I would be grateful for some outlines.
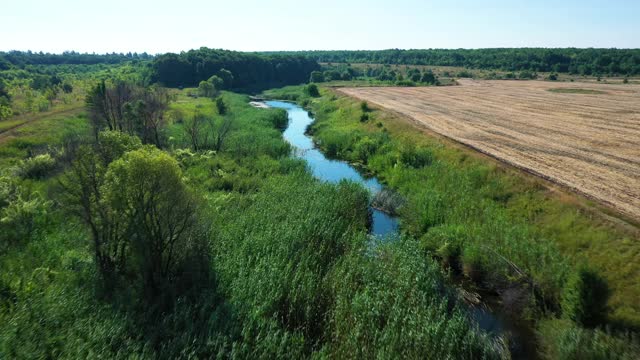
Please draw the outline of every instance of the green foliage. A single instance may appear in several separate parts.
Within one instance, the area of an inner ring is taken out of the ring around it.
[[[19,244],[25,244],[33,237],[35,232],[46,226],[51,202],[44,199],[40,193],[36,192],[28,192],[20,189],[16,182],[5,176],[1,176],[0,182],[0,254],[10,247]]]
[[[434,85],[438,84],[438,81],[435,75],[431,70],[428,70],[423,73],[421,78],[420,81],[427,84]]]
[[[320,71],[312,71],[310,77],[309,81],[313,83],[317,83],[324,82],[325,79],[323,73]]]
[[[551,73],[547,78],[547,80],[554,81],[558,80],[558,75],[555,73]]]
[[[407,358],[421,358],[429,354],[436,354],[440,358],[462,359],[501,358],[507,355],[508,351],[486,337],[466,316],[464,307],[456,302],[453,294],[447,288],[437,265],[424,258],[416,248],[415,243],[405,240],[377,245],[369,256],[351,255],[344,260],[334,275],[336,291],[336,309],[332,315],[335,328],[331,348],[332,356],[338,358],[393,358],[401,355]]]
[[[33,179],[40,179],[45,177],[51,173],[56,166],[56,160],[48,154],[41,154],[30,158],[20,161],[15,170],[15,174],[20,177],[24,178]]]
[[[222,80],[222,88],[226,90],[232,89],[233,85],[234,77],[231,71],[228,70],[224,68],[217,72],[218,77]]]
[[[298,55],[323,63],[366,63],[465,67],[475,69],[488,69],[514,71],[554,72],[590,75],[598,73],[615,74],[640,74],[640,49],[630,49],[556,48],[496,48],[494,49],[421,49],[402,50],[396,49],[360,51],[317,51],[269,52],[269,54],[287,55],[291,56]]]
[[[319,70],[319,66],[315,61],[299,56],[261,55],[253,53],[245,53],[204,48],[196,49],[179,54],[169,53],[158,56],[153,60],[151,70],[151,78],[153,82],[158,82],[170,87],[189,86],[194,86],[216,74],[221,75],[222,69],[226,69],[233,74],[233,88],[263,88],[271,84],[276,85],[299,84],[307,82],[312,71]]]
[[[107,165],[124,155],[127,152],[139,149],[142,147],[142,142],[138,137],[129,135],[118,131],[103,131],[98,134],[98,152],[104,165]]]
[[[222,97],[218,97],[216,100],[216,108],[219,115],[224,115],[227,113],[228,109]]]
[[[320,95],[317,85],[312,83],[313,84],[306,85],[304,88],[304,90],[305,94],[311,97],[319,97]]]
[[[570,275],[564,288],[562,300],[562,308],[564,316],[582,326],[589,327],[593,327],[601,325],[605,323],[607,315],[607,304],[610,294],[610,290],[605,279],[594,270],[581,265]]]
[[[542,353],[545,359],[590,360],[628,360],[640,358],[640,343],[638,338],[632,334],[616,334],[598,329],[584,329],[567,320],[557,320],[545,320],[540,323],[538,330],[538,336],[542,343]]]
[[[100,206],[106,211],[115,233],[110,236],[121,239],[115,244],[105,243],[100,245],[105,247],[118,246],[123,242],[128,250],[126,254],[117,254],[126,258],[126,269],[123,260],[115,259],[118,270],[127,273],[135,274],[144,285],[148,296],[157,296],[161,286],[173,278],[190,251],[200,250],[199,245],[193,243],[198,239],[192,236],[191,231],[195,224],[196,200],[183,181],[182,172],[176,160],[166,153],[156,149],[145,148],[129,152],[109,165],[101,191],[103,198]]]

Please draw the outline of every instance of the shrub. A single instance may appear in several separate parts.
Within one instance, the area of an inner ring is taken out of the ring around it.
[[[362,101],[360,104],[360,107],[363,113],[365,113],[371,111],[371,109],[369,107],[367,102],[366,101]]]
[[[311,97],[319,97],[320,95],[317,85],[312,83],[313,84],[306,85],[304,88],[304,93]]]
[[[360,117],[360,122],[367,122],[369,119],[369,114],[367,113],[362,113]]]
[[[48,154],[42,154],[34,157],[23,160],[17,165],[16,171],[16,175],[23,178],[39,179],[43,178],[49,174],[55,167],[56,163],[55,159]]]
[[[282,130],[286,129],[289,120],[288,117],[286,110],[282,109],[274,109],[268,116],[268,118],[272,125],[276,128]]]
[[[554,73],[551,74],[546,78],[551,81],[554,81],[558,80],[558,75]]]
[[[590,327],[595,327],[605,322],[607,313],[607,302],[610,295],[610,290],[605,280],[594,270],[582,265],[570,276],[564,289],[562,300],[562,309],[564,316],[583,326]]]
[[[0,216],[0,240],[2,240],[1,249],[9,245],[20,243],[29,240],[36,229],[42,228],[46,220],[46,216],[51,203],[43,199],[37,192],[24,198],[21,194],[17,194],[1,211]]]
[[[218,97],[216,100],[216,107],[218,114],[223,115],[227,114],[228,108],[223,99],[221,98],[223,97]]]
[[[623,80],[623,84],[628,84],[629,82],[628,76],[627,78],[626,76]]]

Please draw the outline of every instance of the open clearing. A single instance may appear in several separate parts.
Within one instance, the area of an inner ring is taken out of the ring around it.
[[[412,118],[428,129],[520,168],[565,186],[608,205],[622,213],[640,221],[640,85],[613,85],[586,83],[566,83],[531,81],[484,81],[460,80],[461,86],[435,87],[410,87],[346,88],[340,89],[343,93],[398,112]],[[557,91],[563,89],[583,89],[587,91]]]

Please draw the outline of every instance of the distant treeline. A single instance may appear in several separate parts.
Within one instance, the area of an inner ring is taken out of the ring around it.
[[[394,49],[375,51],[308,51],[286,52],[264,52],[265,55],[302,55],[319,62],[330,63],[370,63],[445,66],[454,66],[481,69],[491,69],[511,71],[519,71],[526,70],[540,72],[556,72],[586,75],[636,75],[640,74],[640,49],[598,49],[558,48],[554,49],[540,48],[498,48],[494,49],[446,49],[404,50]]]
[[[296,54],[270,55],[201,48],[178,54],[170,53],[158,56],[152,61],[152,81],[161,83],[167,87],[192,86],[197,86],[200,81],[206,80],[223,69],[229,70],[233,75],[233,88],[255,88],[304,83],[308,81],[311,72],[320,69],[319,64],[312,58]]]
[[[72,65],[116,64],[134,60],[147,60],[153,57],[146,53],[130,53],[93,54],[73,52],[64,52],[61,54],[57,54],[38,52],[33,52],[11,51],[9,52],[0,52],[0,70],[7,70],[12,67],[16,67],[20,68],[29,65],[61,65],[65,64]]]

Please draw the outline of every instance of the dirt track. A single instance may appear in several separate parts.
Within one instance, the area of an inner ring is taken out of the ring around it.
[[[342,88],[342,92],[411,117],[430,130],[472,147],[506,162],[568,187],[606,204],[634,219],[640,220],[640,86],[575,83],[559,83],[535,81],[467,81],[461,81],[461,86],[404,88]],[[559,88],[604,90],[605,94],[555,93],[547,90]]]

